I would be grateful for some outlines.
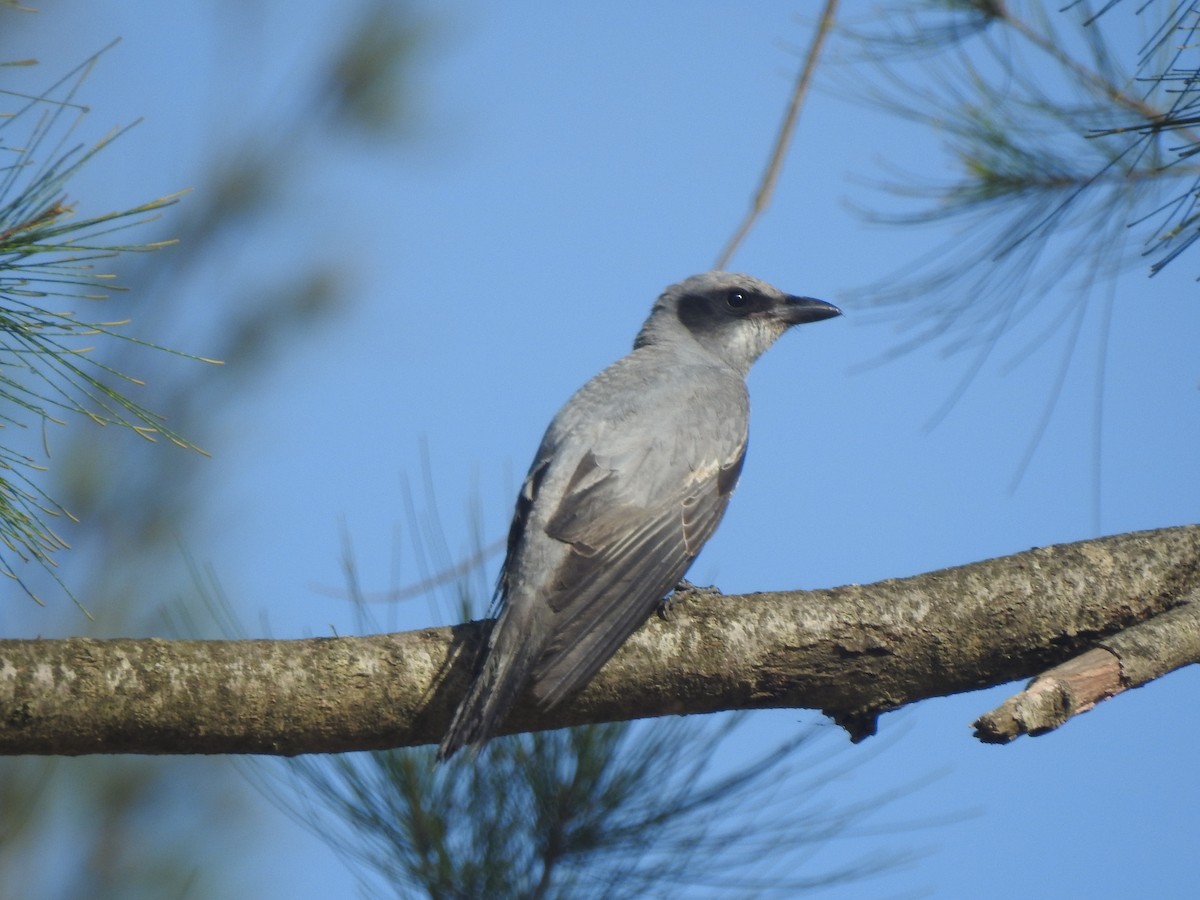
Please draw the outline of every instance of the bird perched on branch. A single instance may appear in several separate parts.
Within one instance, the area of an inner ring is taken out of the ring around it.
[[[469,687],[437,752],[444,760],[464,746],[479,747],[494,735],[515,702],[528,691],[544,710],[557,705],[582,688],[679,581],[719,523],[740,474],[746,451],[749,407],[745,378],[752,364],[790,327],[839,315],[840,309],[824,301],[790,295],[747,275],[713,271],[673,284],[659,297],[628,354],[586,383],[555,416],[543,439],[518,496],[494,603],[498,614]]]

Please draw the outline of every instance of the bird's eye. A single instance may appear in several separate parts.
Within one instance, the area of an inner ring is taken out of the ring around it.
[[[728,307],[734,310],[740,310],[745,308],[748,304],[748,300],[745,294],[739,291],[733,291],[726,295],[726,303]]]

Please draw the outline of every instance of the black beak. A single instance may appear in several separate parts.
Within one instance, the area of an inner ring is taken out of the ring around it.
[[[824,301],[812,298],[787,295],[784,300],[784,305],[777,310],[778,318],[790,325],[794,325],[814,322],[842,315],[842,311],[838,307]]]

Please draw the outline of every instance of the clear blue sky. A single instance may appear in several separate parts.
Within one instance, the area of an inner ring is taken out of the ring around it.
[[[200,443],[212,451],[209,497],[190,551],[215,567],[243,623],[268,619],[273,637],[353,631],[353,614],[315,587],[341,584],[339,521],[351,533],[364,586],[375,590],[417,578],[408,555],[394,556],[405,478],[420,479],[421,441],[428,443],[439,507],[454,552],[470,547],[467,510],[477,487],[487,539],[503,534],[514,488],[552,413],[577,386],[625,350],[661,287],[709,266],[747,206],[812,25],[792,5],[707,2],[670,6],[525,3],[514,9],[465,2],[413,4],[430,26],[412,71],[413,118],[393,149],[368,151],[351,140],[290,176],[287,216],[230,250],[207,291],[286,269],[310,253],[331,254],[344,265],[347,317],[305,342]],[[728,592],[861,583],[1108,533],[1198,521],[1200,436],[1198,252],[1151,281],[1139,270],[1117,281],[1104,403],[1100,529],[1094,520],[1092,457],[1099,315],[1088,317],[1055,414],[1019,487],[1010,486],[1045,403],[1065,345],[1059,337],[1016,365],[1004,365],[1061,309],[1056,296],[984,368],[944,422],[925,428],[969,364],[931,347],[863,369],[896,341],[896,332],[847,296],[951,236],[947,229],[903,231],[866,225],[849,207],[892,202],[863,185],[888,167],[948,175],[948,161],[933,136],[830,91],[818,91],[807,105],[773,205],[732,264],[789,290],[846,303],[847,317],[789,334],[752,373],[752,449],[731,511],[691,574]],[[834,865],[847,855],[919,848],[921,859],[884,879],[828,892],[833,897],[1193,896],[1200,798],[1192,761],[1200,730],[1192,710],[1200,679],[1193,667],[1101,707],[1052,735],[996,749],[973,742],[967,724],[1018,686],[925,703],[881,720],[882,750],[827,736],[841,763],[864,758],[838,785],[848,802],[860,802],[926,776],[938,776],[883,811],[881,824],[966,816],[954,824],[835,843],[815,863]],[[232,133],[271,129],[328,34],[352,21],[344,5],[259,4],[253,13],[230,6],[99,2],[44,9],[22,24],[25,53],[56,74],[120,35],[86,88],[94,134],[143,116],[146,121],[72,185],[72,195],[101,210],[187,187],[202,198],[208,175],[200,163]],[[263,821],[278,832],[243,862],[284,898],[350,896],[354,880],[330,850],[270,810]],[[760,714],[747,741],[772,740],[818,715],[806,711]],[[397,628],[430,625],[431,609],[418,602],[396,613]],[[162,303],[206,303],[200,296],[159,298]]]

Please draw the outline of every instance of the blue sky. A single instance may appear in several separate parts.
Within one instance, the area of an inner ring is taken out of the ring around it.
[[[344,319],[299,342],[267,379],[196,440],[214,453],[202,476],[211,489],[188,550],[214,566],[240,618],[282,637],[353,631],[353,612],[317,588],[341,584],[341,522],[352,537],[362,583],[369,591],[415,580],[403,506],[403,479],[420,480],[424,443],[452,552],[469,549],[471,497],[478,492],[485,538],[503,535],[515,487],[554,410],[587,378],[624,352],[662,286],[709,267],[748,204],[812,25],[791,6],[705,2],[679,6],[523,4],[516,10],[462,2],[412,5],[428,26],[411,72],[412,117],[392,147],[362,147],[350,136],[289,174],[285,211],[270,229],[247,233],[195,295],[159,298],[185,309],[320,253],[341,263],[348,304]],[[904,231],[865,224],[850,207],[894,202],[865,185],[891,169],[949,175],[951,162],[932,134],[846,98],[845,89],[816,91],[805,108],[775,200],[730,267],[845,306],[846,317],[790,333],[751,373],[752,447],[732,509],[691,573],[728,593],[873,581],[1100,534],[1196,522],[1200,488],[1194,459],[1200,442],[1195,255],[1150,281],[1140,269],[1116,281],[1104,397],[1098,528],[1093,463],[1098,314],[1088,316],[1055,413],[1019,486],[1011,486],[1061,362],[1063,340],[1052,340],[1017,365],[1005,365],[1060,309],[1056,294],[986,364],[944,421],[926,427],[970,363],[933,346],[869,367],[898,337],[854,292],[954,236],[948,226]],[[910,822],[965,815],[954,824],[833,844],[823,860],[900,848],[926,851],[919,861],[884,879],[829,891],[829,896],[1192,896],[1200,792],[1189,764],[1200,730],[1189,711],[1199,684],[1193,667],[1103,706],[1055,734],[1001,748],[977,745],[966,726],[1018,686],[924,703],[881,720],[882,750],[849,746],[831,725],[825,744],[841,763],[863,758],[837,785],[851,803],[931,775],[937,778],[884,810],[883,821]],[[96,137],[113,125],[146,120],[72,186],[73,194],[99,211],[188,187],[200,199],[208,186],[203,160],[231,134],[272,130],[326,38],[353,21],[342,5],[265,4],[247,9],[100,2],[39,11],[22,22],[23,55],[38,56],[48,78],[121,35],[84,89]],[[243,863],[282,897],[348,896],[354,878],[327,848],[272,810],[262,813],[274,833]],[[757,714],[746,741],[771,740],[820,717],[803,711]],[[434,613],[420,601],[394,613],[398,629],[431,624]]]

